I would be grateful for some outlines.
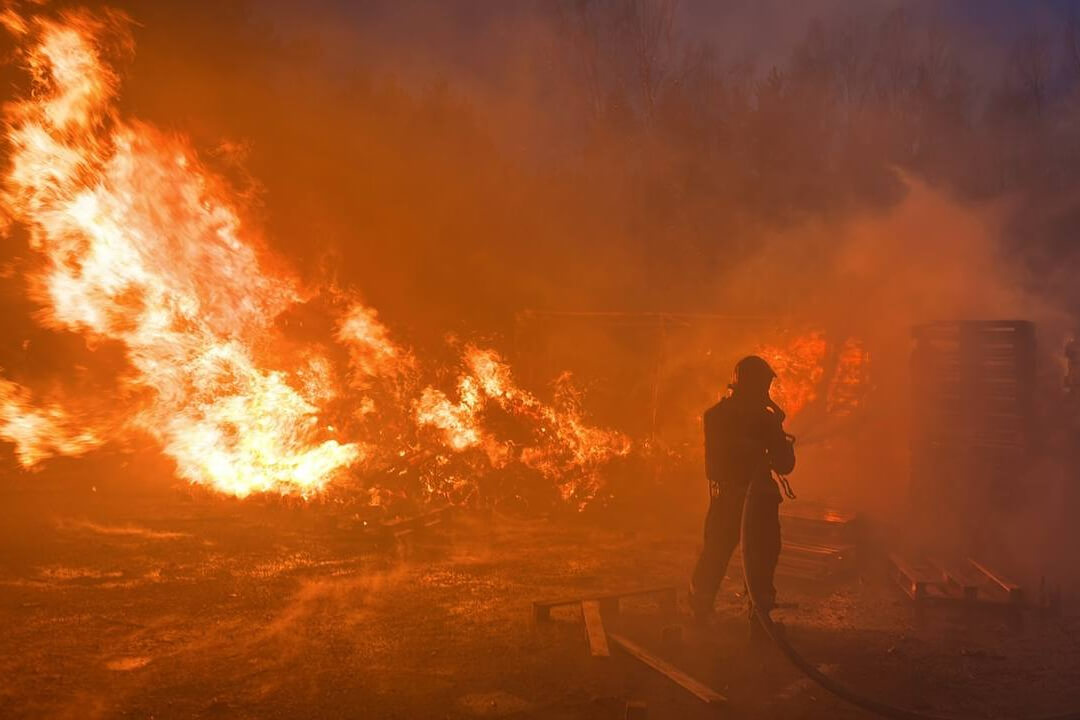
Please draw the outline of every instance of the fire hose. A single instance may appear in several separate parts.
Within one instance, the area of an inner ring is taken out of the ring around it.
[[[750,532],[753,514],[750,504],[763,499],[760,493],[755,493],[748,490],[745,496],[741,521],[741,549],[747,590],[756,618],[777,648],[804,674],[824,689],[849,703],[885,718],[896,720],[958,720],[957,717],[941,716],[918,712],[889,704],[841,683],[824,674],[802,656],[790,643],[785,634],[781,633],[759,599],[763,597],[760,578],[755,577],[756,566],[752,560],[760,551],[753,539],[755,535]],[[1080,720],[1080,710],[1058,715],[1041,716],[1040,720]]]

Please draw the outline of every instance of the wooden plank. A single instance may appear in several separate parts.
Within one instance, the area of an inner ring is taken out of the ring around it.
[[[837,545],[828,545],[813,543],[807,543],[795,541],[784,541],[782,548],[782,552],[805,555],[818,556],[824,559],[840,561],[850,557],[854,556],[855,546],[851,544]]]
[[[785,550],[781,552],[776,570],[777,575],[788,578],[811,581],[831,581],[845,577],[855,570],[854,562],[831,557],[813,556],[800,556],[787,553],[785,544]],[[728,576],[742,572],[742,562],[737,552],[729,564]]]
[[[697,697],[705,703],[711,705],[725,704],[728,700],[724,696],[697,680],[691,677],[675,666],[665,660],[654,655],[624,636],[614,633],[609,635],[609,641],[639,661],[665,676],[670,680]]]
[[[382,523],[379,527],[384,531],[394,533],[406,529],[413,530],[432,526],[441,523],[449,517],[452,511],[451,507],[446,507],[417,515],[399,518]]]
[[[589,643],[591,655],[595,657],[610,657],[610,652],[600,610],[599,601],[590,600],[582,602],[582,610],[587,638]]]
[[[779,559],[779,564],[790,568],[803,569],[816,572],[824,576],[834,574],[838,574],[846,569],[845,564],[833,561],[811,557],[802,557],[794,555],[786,555],[782,553]]]
[[[1006,579],[1001,575],[993,571],[986,566],[971,558],[967,559],[971,564],[975,568],[1006,593],[1010,601],[1014,603],[1022,603],[1022,590],[1018,585]]]
[[[776,571],[777,575],[792,576],[792,575],[821,580],[827,580],[832,574],[828,566],[823,564],[805,560],[799,561],[793,558],[787,558],[781,557],[777,564]]]
[[[934,564],[940,568],[944,582],[948,585],[960,590],[965,600],[976,600],[978,596],[978,583],[972,578],[970,573],[954,565],[946,563],[942,561],[935,561]]]
[[[855,513],[827,507],[801,503],[797,505],[792,503],[790,507],[781,506],[779,513],[782,520],[802,520],[831,525],[848,525],[856,519]]]
[[[903,590],[914,600],[923,599],[927,594],[927,589],[932,586],[933,580],[919,573],[908,564],[904,559],[897,555],[890,554],[889,559],[895,571],[894,578],[900,583]]]

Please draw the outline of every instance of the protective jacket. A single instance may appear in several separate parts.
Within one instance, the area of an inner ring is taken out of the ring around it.
[[[747,400],[736,394],[722,400],[704,413],[705,455],[706,477],[714,488],[730,487],[744,489],[754,483],[768,483],[775,488],[770,470],[785,476],[795,468],[795,457],[793,443],[782,428],[782,415],[760,402]]]
[[[752,540],[758,550],[753,571],[762,584],[759,599],[769,610],[775,598],[774,575],[781,548],[781,540],[778,508],[782,500],[779,488],[772,478],[772,470],[784,476],[793,470],[795,463],[793,442],[782,428],[783,413],[763,399],[752,400],[736,393],[707,410],[704,416],[706,473],[712,490],[712,497],[705,525],[705,541],[691,580],[690,605],[699,617],[709,614],[734,549],[739,543],[744,500],[750,495],[746,511],[752,515],[750,525],[756,535]]]

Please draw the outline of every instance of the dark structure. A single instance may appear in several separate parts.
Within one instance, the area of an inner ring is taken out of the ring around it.
[[[1035,437],[1035,325],[1025,321],[970,321],[924,324],[913,328],[914,347],[911,358],[911,505],[922,529],[948,549],[967,553],[993,550],[996,523],[1026,497],[1025,475],[1030,465]]]

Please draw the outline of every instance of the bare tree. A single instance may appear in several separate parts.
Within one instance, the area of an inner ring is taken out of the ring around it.
[[[1045,108],[1050,69],[1050,60],[1048,46],[1045,36],[1041,33],[1033,31],[1022,36],[1015,44],[1012,55],[1012,67],[1023,94],[1032,103],[1037,117],[1042,117]]]
[[[560,5],[559,17],[565,38],[571,48],[584,83],[589,109],[594,118],[601,114],[605,93],[601,55],[605,32],[604,24],[605,19],[603,10],[595,0],[571,0]]]
[[[649,125],[654,120],[657,101],[665,85],[670,82],[674,73],[679,46],[676,38],[675,23],[679,0],[565,0],[560,7],[561,24],[582,77],[592,113],[597,116],[603,112],[607,98],[622,95],[634,98],[631,103]]]
[[[876,30],[874,47],[871,56],[871,67],[872,79],[876,100],[886,108],[903,108],[906,104],[906,96],[913,85],[913,69],[911,59],[914,52],[912,24],[905,8],[897,8],[888,14]]]
[[[678,0],[622,0],[627,20],[627,30],[632,43],[636,73],[644,114],[649,122],[653,121],[658,96],[664,84],[669,78],[673,66],[675,45],[674,22],[678,7]]]
[[[1080,76],[1080,19],[1077,14],[1075,7],[1071,7],[1064,29],[1065,60],[1071,73],[1075,76]]]

